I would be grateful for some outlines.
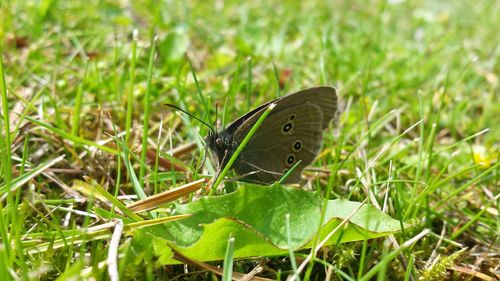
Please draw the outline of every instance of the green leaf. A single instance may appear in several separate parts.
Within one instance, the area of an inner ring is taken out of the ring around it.
[[[230,233],[235,238],[234,247],[234,258],[258,256],[286,255],[289,247],[294,250],[310,247],[310,243],[319,227],[322,198],[319,194],[299,189],[285,188],[277,184],[270,187],[254,186],[246,186],[231,194],[215,197],[207,197],[185,205],[177,205],[176,214],[193,214],[189,218],[136,231],[135,244],[140,248],[144,240],[153,242],[156,255],[163,257],[158,261],[165,264],[178,263],[172,256],[172,251],[167,245],[186,256],[201,261],[222,260],[225,254],[227,239]],[[400,231],[400,223],[370,205],[364,205],[350,218],[350,222],[329,239],[328,245],[345,242],[376,238]],[[324,237],[361,205],[361,203],[338,199],[328,201],[324,226],[320,236]],[[290,238],[287,242],[287,229],[285,215],[290,214]]]

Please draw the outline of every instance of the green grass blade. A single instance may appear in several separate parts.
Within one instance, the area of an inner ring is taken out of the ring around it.
[[[231,281],[232,279],[233,265],[233,255],[235,238],[230,236],[228,239],[227,243],[226,252],[223,265],[223,273],[222,280],[225,281]]]
[[[143,219],[130,210],[119,200],[115,196],[111,194],[107,191],[99,184],[95,181],[87,178],[88,182],[77,180],[74,183],[74,187],[77,186],[77,189],[84,193],[90,197],[95,197],[97,198],[102,197],[106,200],[112,203],[112,205],[116,207],[122,211],[126,215],[130,218],[136,221],[142,221]]]
[[[284,174],[278,182],[279,184],[283,184],[285,181],[295,169],[299,166],[302,161],[303,160],[300,160],[298,161]]]
[[[47,169],[51,167],[61,161],[65,156],[63,155],[47,161],[46,161],[39,165],[35,168],[28,172],[24,173],[23,173],[18,177],[13,180],[10,185],[5,184],[1,186],[0,187],[0,194],[2,194],[8,192],[10,186],[10,192],[14,191],[18,188],[25,184],[32,179],[39,175]]]
[[[80,117],[82,105],[83,95],[87,78],[87,76],[89,65],[89,60],[87,60],[86,67],[84,73],[83,79],[78,88],[77,93],[75,100],[75,104],[74,108],[72,124],[72,134],[76,136],[80,135],[79,134],[80,122]]]
[[[298,272],[297,270],[297,266],[295,257],[294,252],[291,246],[289,245],[292,245],[291,237],[290,224],[290,214],[286,214],[285,221],[286,227],[287,241],[289,246],[288,247],[289,255],[291,264],[295,279],[296,280],[300,281],[300,277]]]
[[[445,198],[436,204],[437,205],[433,207],[434,210],[446,203],[450,201],[449,200],[457,195],[467,188],[480,181],[489,174],[498,170],[500,166],[500,162],[499,162],[484,171],[480,174],[476,176],[472,179],[459,187],[455,189]]]
[[[149,121],[151,102],[151,82],[153,73],[153,69],[157,36],[152,41],[151,46],[151,50],[149,60],[147,78],[146,91],[144,99],[143,128],[142,142],[141,159],[142,164],[140,166],[139,177],[139,181],[142,186],[144,185],[144,179],[146,168],[145,164],[146,160],[148,145],[149,125]]]
[[[247,78],[246,97],[246,105],[247,109],[250,108],[251,104],[251,99],[253,90],[252,87],[253,74],[252,73],[252,59],[250,56],[247,60]]]
[[[86,139],[81,137],[76,136],[70,133],[68,133],[61,129],[52,126],[46,123],[40,121],[28,116],[24,118],[35,124],[45,128],[54,133],[58,135],[64,139],[71,141],[76,145],[81,146],[85,145],[97,148],[105,152],[115,155],[118,154],[116,150],[111,148]]]
[[[4,165],[0,165],[0,170],[4,172],[2,176],[5,183],[4,185],[6,190],[9,191],[12,185],[12,147],[10,126],[9,113],[9,109],[3,59],[3,53],[0,52],[0,91],[2,104],[3,126],[3,130],[4,136],[2,141],[4,145],[0,150],[2,162]],[[11,241],[8,234],[9,232],[9,225],[13,222],[15,227],[17,221],[16,216],[17,212],[13,209],[14,199],[11,192],[7,192],[7,206],[10,206],[10,210],[6,216],[1,215],[0,224],[0,237],[3,241],[2,257],[7,268],[12,267],[13,255],[9,241]],[[0,214],[4,213],[2,200],[0,200]]]
[[[233,154],[225,166],[222,170],[218,175],[213,185],[210,193],[212,194],[216,190],[218,186],[222,181],[224,177],[230,169],[232,165],[236,160],[238,156],[244,148],[254,134],[270,113],[274,108],[276,104],[273,103],[267,107],[267,108],[252,127],[238,147]]]
[[[202,93],[197,76],[191,61],[189,57],[187,57],[187,60],[189,64],[191,72],[196,88],[199,99],[203,106],[204,106],[205,114],[209,114],[210,110],[209,109],[208,104],[205,99]]]
[[[145,199],[147,196],[143,189],[143,188],[133,168],[132,164],[130,160],[129,152],[128,148],[124,142],[117,139],[116,140],[117,144],[121,147],[123,164],[125,165],[127,172],[128,175],[132,183],[133,188],[140,200]],[[144,165],[146,164],[140,164],[142,165],[140,166]]]
[[[381,260],[373,267],[361,278],[358,279],[358,281],[367,281],[372,280],[373,277],[387,265],[387,263],[395,258],[404,250],[408,248],[422,238],[427,235],[430,231],[429,229],[426,229],[421,232],[411,239],[402,244],[399,249],[396,249],[382,257],[382,260]]]
[[[134,97],[135,84],[136,72],[135,70],[137,58],[137,49],[138,33],[137,29],[134,29],[133,32],[131,48],[132,48],[131,53],[130,69],[129,86],[127,96],[127,108],[126,112],[125,135],[125,144],[129,144],[130,133],[132,124],[133,107]]]

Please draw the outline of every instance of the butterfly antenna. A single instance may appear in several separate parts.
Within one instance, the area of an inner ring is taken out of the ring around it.
[[[207,126],[213,134],[216,134],[216,130],[214,130],[214,128],[206,122],[197,117],[183,109],[175,105],[167,103],[164,103],[165,106],[169,107],[182,112],[183,113]]]

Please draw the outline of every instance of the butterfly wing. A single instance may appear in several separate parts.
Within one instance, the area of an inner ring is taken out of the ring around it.
[[[233,166],[237,173],[242,176],[240,180],[268,184],[280,179],[285,171],[298,161],[302,160],[300,164],[287,179],[287,183],[300,181],[300,174],[304,167],[313,161],[321,146],[322,132],[333,118],[337,109],[337,96],[335,88],[327,86],[321,86],[302,90],[264,104],[244,115],[232,123],[224,130],[213,136],[207,138],[211,148],[218,158],[219,167],[223,167],[227,162],[237,147],[270,103],[277,103],[275,107],[241,153]],[[289,122],[293,121],[291,125],[293,130],[283,129]],[[222,146],[216,146],[215,139],[223,140]],[[290,120],[292,115],[294,120]]]
[[[270,115],[271,116],[282,109],[289,106],[303,104],[306,100],[318,106],[323,114],[322,128],[324,129],[328,127],[329,122],[334,118],[337,110],[337,97],[336,88],[329,86],[319,86],[317,87],[313,87],[301,90],[280,98],[273,100],[258,107],[239,118],[227,126],[226,131],[231,134],[235,134],[234,138],[237,141],[243,138],[251,127],[252,127],[263,112],[271,103],[277,103],[277,105]]]
[[[300,160],[300,164],[294,169],[285,182],[288,183],[294,183],[299,181],[302,170],[313,161],[321,147],[322,134],[323,114],[319,106],[309,101],[303,101],[299,104],[291,104],[275,109],[265,120],[247,144],[245,148],[240,154],[237,161],[234,166],[235,172],[243,177],[239,180],[267,184],[273,183],[278,180],[294,165]]]
[[[280,106],[286,107],[295,104],[302,104],[306,102],[306,101],[319,107],[322,114],[322,120],[321,125],[322,129],[326,129],[329,125],[330,121],[334,118],[337,110],[337,99],[336,88],[329,86],[320,86],[304,89],[286,96],[280,99],[277,105],[276,110],[280,110]]]

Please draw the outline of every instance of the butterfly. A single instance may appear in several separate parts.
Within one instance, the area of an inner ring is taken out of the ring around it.
[[[256,122],[270,104],[275,103],[275,107],[260,126],[240,153],[231,168],[240,176],[237,180],[268,185],[280,180],[296,163],[300,162],[288,176],[284,183],[296,183],[300,181],[302,172],[305,167],[312,163],[321,148],[323,132],[337,113],[337,92],[335,88],[330,86],[319,86],[301,90],[268,102],[247,113],[230,124],[223,130],[218,132],[214,131],[210,132],[205,140],[217,163],[220,171],[227,163],[239,145]]]

